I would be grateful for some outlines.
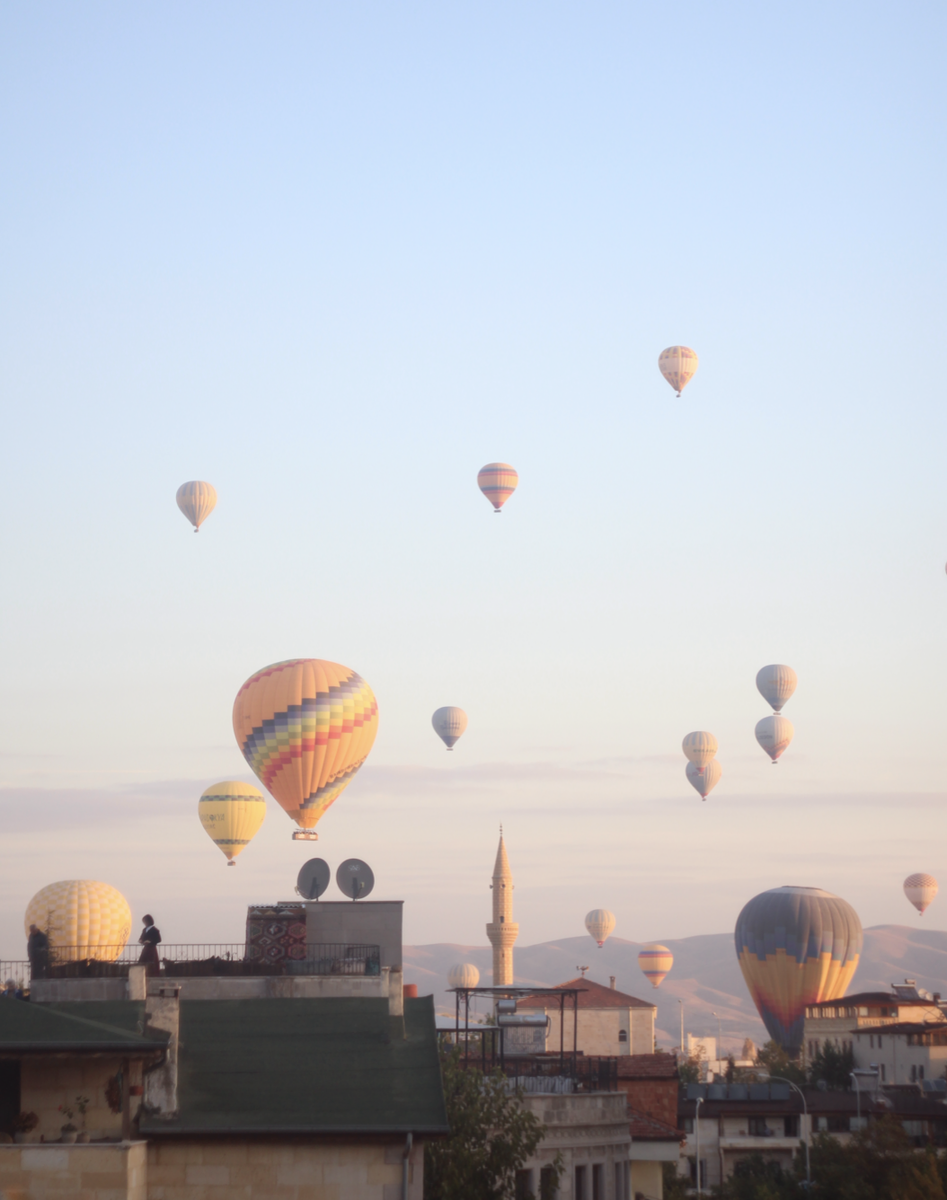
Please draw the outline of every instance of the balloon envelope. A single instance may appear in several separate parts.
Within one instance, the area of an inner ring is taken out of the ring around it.
[[[685,736],[682,743],[682,748],[687,758],[695,767],[699,774],[703,774],[705,768],[717,753],[718,745],[716,738],[711,733],[704,731],[694,731]]]
[[[666,380],[675,390],[679,396],[684,388],[696,372],[698,365],[698,357],[692,349],[684,346],[673,346],[664,350],[659,356],[658,363],[661,373]]]
[[[735,943],[739,964],[751,996],[771,1037],[793,1056],[800,1050],[806,1006],[843,996],[858,966],[863,940],[862,926],[854,909],[841,898],[817,888],[785,886],[759,894],[745,905],[736,922]]]
[[[217,493],[212,485],[203,481],[191,481],[181,485],[177,491],[176,498],[177,505],[181,511],[193,525],[196,532],[215,507],[217,500]]]
[[[321,659],[298,659],[274,664],[255,673],[241,687],[234,702],[233,725],[236,740],[250,767],[288,815],[304,829],[310,830],[353,778],[371,750],[378,728],[378,706],[370,687],[357,673],[339,664]]]
[[[722,775],[722,769],[717,759],[712,759],[705,767],[702,775],[694,762],[688,762],[686,769],[686,778],[701,796],[702,800],[706,800],[707,796],[719,781]]]
[[[127,942],[131,929],[132,913],[124,896],[110,884],[87,880],[67,880],[50,884],[39,891],[29,902],[24,918],[24,930],[28,934],[30,925],[34,924],[48,936],[56,961],[63,962],[91,959],[110,962],[116,960]]]
[[[654,988],[658,988],[673,966],[673,954],[668,948],[660,944],[655,943],[644,946],[638,955],[638,963],[641,969]]]
[[[609,910],[597,909],[588,913],[585,919],[586,929],[597,942],[600,949],[604,942],[613,931],[616,923],[615,917]]]
[[[451,750],[467,728],[468,719],[466,713],[458,707],[446,706],[435,711],[432,718],[433,728],[446,745],[448,750]]]
[[[516,488],[518,483],[518,475],[515,469],[509,464],[497,462],[488,464],[481,469],[478,474],[478,485],[483,493],[498,512]]]
[[[233,861],[249,843],[261,826],[265,817],[266,807],[265,798],[257,788],[244,782],[231,780],[218,783],[205,789],[199,800],[199,818],[205,831],[226,857],[229,865],[233,865]]]
[[[783,706],[792,697],[797,685],[797,677],[795,672],[792,668],[782,664],[773,664],[761,668],[756,677],[756,686],[765,700],[769,703],[776,713],[780,712]]]
[[[779,715],[773,715],[762,719],[756,724],[755,735],[758,742],[774,763],[789,746],[794,735],[794,727],[788,719]]]
[[[477,986],[480,977],[478,968],[474,965],[469,963],[460,963],[450,967],[447,974],[448,988],[472,988]]]
[[[937,880],[931,875],[924,873],[917,873],[909,876],[904,882],[903,887],[906,896],[922,916],[939,891]]]

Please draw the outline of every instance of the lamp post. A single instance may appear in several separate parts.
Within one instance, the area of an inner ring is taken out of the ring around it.
[[[685,1056],[684,1035],[684,1003],[683,998],[679,998],[680,1012],[680,1047],[682,1058]]]
[[[807,1191],[811,1189],[810,1150],[810,1128],[806,1101],[802,1090],[790,1080],[782,1077],[767,1075],[768,1080],[783,1082],[789,1085],[799,1095],[803,1105],[805,1126],[806,1179]]]
[[[695,1113],[695,1119],[694,1123],[696,1142],[696,1171],[697,1193],[699,1198],[702,1194],[702,1180],[700,1150],[699,1111],[700,1106],[703,1101],[702,1097],[696,1098]]]
[[[718,1067],[722,1059],[722,1043],[721,1020],[720,1016],[715,1011],[711,1014],[716,1018],[718,1027],[717,1050],[717,1055],[716,1053]]]

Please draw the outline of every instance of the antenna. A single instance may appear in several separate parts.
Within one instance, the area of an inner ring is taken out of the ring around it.
[[[328,888],[331,878],[331,870],[327,862],[319,857],[306,861],[297,875],[296,892],[306,900],[317,900]]]
[[[370,894],[374,886],[374,875],[369,865],[357,858],[345,860],[338,868],[336,874],[336,882],[342,892],[354,901],[365,897]]]

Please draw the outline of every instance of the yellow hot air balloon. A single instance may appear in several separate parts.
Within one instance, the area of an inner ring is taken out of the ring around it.
[[[585,919],[585,924],[588,932],[598,944],[599,948],[603,947],[604,943],[613,931],[616,924],[616,919],[610,911],[602,909],[597,909],[588,913]]]
[[[34,924],[48,936],[54,961],[65,962],[89,959],[111,962],[118,958],[129,937],[132,919],[131,909],[123,895],[109,884],[86,880],[67,880],[50,884],[39,891],[29,902],[24,918],[24,930],[28,935],[30,925]]]
[[[345,666],[321,659],[298,659],[274,664],[255,673],[240,687],[233,708],[233,725],[237,742],[252,770],[285,811],[301,828],[293,838],[315,839],[314,826],[355,775],[371,750],[378,728],[378,706],[371,689],[359,675]]]
[[[244,782],[230,780],[211,785],[202,794],[199,801],[199,818],[205,831],[226,857],[228,866],[235,865],[234,860],[250,842],[262,825],[266,810],[265,798],[257,788]]]
[[[181,485],[176,494],[176,501],[180,510],[193,525],[195,533],[199,532],[200,526],[215,508],[217,500],[217,494],[215,488],[209,483],[201,481],[191,481]]]
[[[673,966],[673,954],[666,946],[656,943],[644,945],[638,956],[638,964],[654,988],[658,988]]]
[[[684,346],[673,346],[663,350],[658,359],[659,369],[666,380],[675,390],[679,399],[683,389],[694,375],[698,366],[698,357],[692,349]]]

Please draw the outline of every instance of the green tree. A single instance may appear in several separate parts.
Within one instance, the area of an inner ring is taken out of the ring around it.
[[[686,1177],[678,1173],[678,1164],[674,1162],[663,1162],[662,1167],[663,1195],[664,1200],[688,1200],[690,1193],[690,1187]]]
[[[867,1128],[856,1133],[846,1145],[827,1134],[818,1134],[812,1144],[812,1172],[814,1188],[821,1200],[947,1200],[937,1155],[931,1148],[920,1154],[915,1148],[897,1118],[888,1117],[871,1121]]]
[[[771,1040],[766,1042],[764,1046],[757,1051],[756,1060],[757,1066],[771,1075],[781,1077],[801,1087],[806,1084],[806,1076],[796,1063],[776,1041]]]
[[[810,1085],[815,1086],[822,1080],[833,1091],[851,1091],[852,1082],[850,1075],[855,1067],[852,1049],[840,1049],[827,1039],[823,1046],[819,1048],[809,1068],[808,1076]]]
[[[760,1154],[755,1154],[737,1163],[731,1176],[721,1185],[714,1189],[713,1195],[721,1200],[796,1200],[804,1195],[799,1179],[794,1172],[785,1170],[777,1163],[766,1159]]]
[[[428,1142],[425,1147],[424,1200],[509,1200],[514,1194],[515,1172],[521,1169],[543,1140],[546,1131],[543,1123],[519,1102],[521,1096],[510,1089],[507,1079],[498,1070],[486,1075],[474,1067],[462,1068],[457,1048],[450,1048],[440,1060],[450,1134],[445,1140]],[[559,1158],[553,1166],[556,1187],[561,1173],[561,1163]],[[550,1175],[547,1171],[543,1185],[548,1192]]]

